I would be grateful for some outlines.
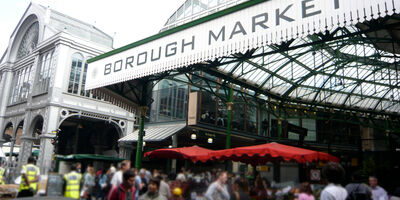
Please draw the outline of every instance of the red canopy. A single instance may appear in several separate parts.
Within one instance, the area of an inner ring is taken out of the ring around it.
[[[164,149],[158,149],[153,151],[147,152],[143,155],[146,157],[153,158],[161,158],[180,159],[189,159],[193,162],[202,161],[200,162],[205,162],[210,159],[209,154],[209,153],[214,151],[208,149],[196,146],[191,146],[193,147],[172,148]]]
[[[210,158],[217,160],[229,160],[238,161],[250,164],[263,164],[269,161],[281,160],[288,161],[296,161],[302,163],[317,161],[330,161],[339,162],[338,158],[329,154],[301,148],[290,146],[273,142],[266,144],[229,149],[210,152]]]

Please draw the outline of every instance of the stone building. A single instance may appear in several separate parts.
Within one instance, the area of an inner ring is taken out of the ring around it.
[[[126,99],[97,91],[84,91],[88,59],[106,52],[112,50],[113,38],[93,26],[53,10],[31,2],[26,10],[9,39],[9,44],[0,61],[0,125],[2,132],[2,143],[10,142],[12,150],[14,146],[20,146],[17,169],[26,162],[32,151],[33,146],[39,147],[38,164],[43,174],[50,170],[54,147],[51,142],[59,128],[59,142],[55,151],[59,154],[76,154],[80,153],[114,155],[118,153],[120,157],[124,157],[126,153],[123,148],[118,147],[118,139],[134,129],[135,117],[135,105]]]

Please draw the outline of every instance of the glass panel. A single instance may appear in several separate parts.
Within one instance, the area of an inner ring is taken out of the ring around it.
[[[235,130],[244,131],[245,119],[245,105],[244,101],[242,97],[239,93],[235,92],[234,91],[234,95],[233,102],[234,102],[233,109],[232,126],[232,130]]]
[[[156,90],[152,92],[152,97],[154,101],[151,106],[150,113],[149,111],[150,117],[150,122],[161,122],[178,120],[182,120],[186,119],[187,115],[188,94],[187,85],[182,85],[178,86],[177,83],[164,80],[160,83],[160,89]]]
[[[246,117],[246,132],[250,133],[251,134],[257,134],[257,112],[258,108],[255,101],[254,101],[249,98],[248,99],[248,103],[246,107],[247,114]]]
[[[302,127],[308,129],[307,135],[304,140],[307,141],[315,141],[317,140],[316,135],[316,120],[314,119],[302,119]]]
[[[77,54],[74,54],[72,59],[71,70],[68,87],[68,92],[74,94],[79,94],[80,90],[80,86],[81,82],[80,83],[81,78],[81,74],[84,73],[82,68],[83,58],[81,55],[76,53]]]
[[[201,115],[200,122],[208,123],[211,124],[215,124],[216,120],[216,100],[215,96],[212,96],[209,92],[203,91],[201,93]]]
[[[299,134],[288,131],[288,139],[299,140]],[[289,118],[291,119],[287,119],[288,123],[299,126],[300,124],[300,122],[298,118]]]

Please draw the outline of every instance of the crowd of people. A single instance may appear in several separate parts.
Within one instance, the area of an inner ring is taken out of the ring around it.
[[[327,184],[319,190],[311,184],[307,182],[292,187],[280,188],[275,186],[266,178],[259,174],[254,178],[239,175],[216,169],[199,173],[194,173],[184,168],[177,174],[171,173],[167,175],[161,171],[157,170],[138,169],[132,168],[129,160],[120,162],[117,168],[112,165],[108,168],[95,171],[89,164],[83,174],[80,163],[72,164],[70,172],[64,175],[64,196],[75,199],[102,200],[106,199],[113,200],[181,200],[185,199],[196,200],[202,199],[213,200],[248,200],[253,199],[257,200],[280,199],[315,200],[315,199],[328,200],[400,200],[400,187],[389,195],[386,191],[378,185],[378,179],[372,175],[368,179],[369,185],[363,183],[364,178],[359,171],[352,174],[351,182],[344,187],[340,184],[344,182],[345,172],[341,165],[337,163],[327,163],[321,171]],[[33,196],[36,192],[40,171],[34,164],[34,158],[28,158],[28,164],[23,166],[21,172],[22,179],[20,185],[19,197]]]

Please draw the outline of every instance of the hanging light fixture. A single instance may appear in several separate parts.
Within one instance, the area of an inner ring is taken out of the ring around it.
[[[211,144],[212,142],[213,144],[213,138],[208,138],[207,142]]]
[[[197,135],[194,133],[191,134],[191,139],[194,140],[198,139],[197,138]]]
[[[143,143],[143,147],[146,146],[146,142],[144,140]]]

